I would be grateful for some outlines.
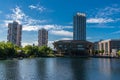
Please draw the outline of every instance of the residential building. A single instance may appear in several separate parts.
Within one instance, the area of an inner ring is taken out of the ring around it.
[[[85,13],[80,13],[78,12],[73,18],[73,40],[81,40],[86,41],[86,17]]]
[[[48,31],[42,28],[42,30],[41,28],[38,32],[38,46],[47,46],[48,42]]]
[[[119,49],[120,51],[120,39],[107,39],[109,40],[104,40],[99,42],[98,44],[99,46],[99,50],[103,50],[103,55],[116,56],[118,54],[116,54]]]
[[[59,40],[61,41],[57,41],[53,43],[54,47],[56,50],[58,54],[68,55],[71,56],[69,55],[74,56],[85,56],[92,55],[93,45],[93,43],[87,41],[73,40]]]
[[[97,51],[99,50],[99,47],[98,42],[94,42],[94,50]]]
[[[22,29],[22,25],[15,21],[12,22],[14,23],[9,23],[8,26],[8,33],[7,38],[8,42],[10,42],[19,46],[21,46],[21,41]]]

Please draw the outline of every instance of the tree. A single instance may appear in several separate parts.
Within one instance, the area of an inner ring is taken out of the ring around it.
[[[38,46],[34,46],[32,47],[34,54],[32,54],[36,57],[40,56],[39,55],[39,53]]]
[[[4,49],[5,43],[4,42],[0,42],[0,58],[5,58],[6,56]]]
[[[5,46],[5,52],[7,55],[7,57],[13,58],[15,56],[16,52],[14,45],[15,47],[15,45],[10,42],[7,42]]]
[[[33,49],[31,45],[28,45],[24,47],[23,50],[25,55],[29,56],[33,55],[34,51],[33,53]]]
[[[16,51],[14,47],[15,45],[9,42],[5,43],[6,42],[0,42],[0,57],[3,58],[13,58],[16,52]]]
[[[49,47],[45,46],[41,46],[40,48],[39,46],[39,50],[40,56],[49,56],[53,54],[53,50]]]
[[[43,57],[50,56],[55,56],[53,55],[53,51],[50,47],[44,46],[40,46],[42,47],[28,45],[23,48],[13,44],[10,42],[0,42],[0,59],[3,59],[17,57],[41,57],[45,56]]]
[[[120,56],[120,50],[117,52],[118,56]]]

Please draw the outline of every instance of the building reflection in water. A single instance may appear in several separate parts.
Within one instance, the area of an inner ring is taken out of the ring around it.
[[[0,79],[1,80],[21,80],[22,79],[20,73],[19,75],[19,71],[18,66],[19,66],[18,61],[7,60],[7,62],[6,60],[2,66],[3,71],[4,69],[3,73],[2,77],[3,75],[3,78],[0,76],[2,79]]]
[[[110,76],[111,74],[111,59],[99,59],[99,68],[100,72],[106,76]]]
[[[74,78],[71,80],[87,80],[86,74],[85,65],[86,58],[84,59],[75,59],[75,58],[71,60],[71,69],[73,74],[72,78]]]
[[[36,63],[37,59],[25,59],[27,60],[23,60],[19,61],[19,71],[22,78],[22,80],[39,80],[40,75],[39,77],[38,73],[37,66],[36,67],[37,61]]]
[[[36,58],[34,59],[27,59],[19,60],[13,61],[15,60],[9,60],[1,61],[0,64],[0,80],[119,80],[120,68],[120,61],[116,59],[112,60],[114,59],[94,58],[60,58]]]
[[[39,68],[37,69],[42,71],[39,71],[39,75],[40,77],[41,75],[40,80],[74,80],[70,77],[72,77],[72,74],[70,66],[71,67],[69,60],[66,59],[66,61],[63,57],[63,59],[55,58],[50,58],[42,60],[45,62],[43,63],[45,64],[38,66],[42,68],[40,70]]]

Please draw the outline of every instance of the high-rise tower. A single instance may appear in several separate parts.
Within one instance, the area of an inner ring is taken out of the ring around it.
[[[48,40],[48,31],[42,28],[42,30],[41,28],[38,32],[38,46],[47,46]]]
[[[77,13],[73,18],[73,40],[81,40],[86,41],[86,15],[83,13]]]
[[[21,41],[22,29],[22,25],[18,24],[18,22],[14,21],[12,22],[14,23],[9,23],[8,26],[8,31],[7,40],[10,42],[19,46],[21,46]]]

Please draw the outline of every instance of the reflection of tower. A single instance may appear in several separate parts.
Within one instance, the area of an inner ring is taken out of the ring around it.
[[[74,28],[73,33],[73,40],[86,40],[86,15],[83,13],[78,13],[74,16],[73,23],[73,30]]]
[[[45,46],[43,45],[47,46],[48,40],[48,31],[44,29],[40,29],[38,32],[38,46]]]
[[[8,34],[7,39],[8,41],[13,43],[14,44],[19,45],[17,46],[21,46],[21,39],[22,29],[22,25],[18,24],[18,22],[14,21],[13,23],[9,23],[8,26]]]
[[[74,78],[71,80],[87,80],[86,77],[87,79],[86,71],[86,67],[85,63],[87,59],[75,59],[71,60],[71,67],[73,75],[72,77]]]
[[[0,69],[1,73],[0,73],[0,80],[22,80],[22,78],[19,71],[20,68],[19,68],[20,65],[19,65],[19,62],[17,62],[16,63],[14,61],[10,61],[10,62],[4,64],[4,65],[2,65],[2,67],[0,67],[1,68],[1,70]],[[14,68],[14,69],[13,69]],[[1,71],[2,70],[2,71]],[[2,74],[1,74],[2,73]]]

